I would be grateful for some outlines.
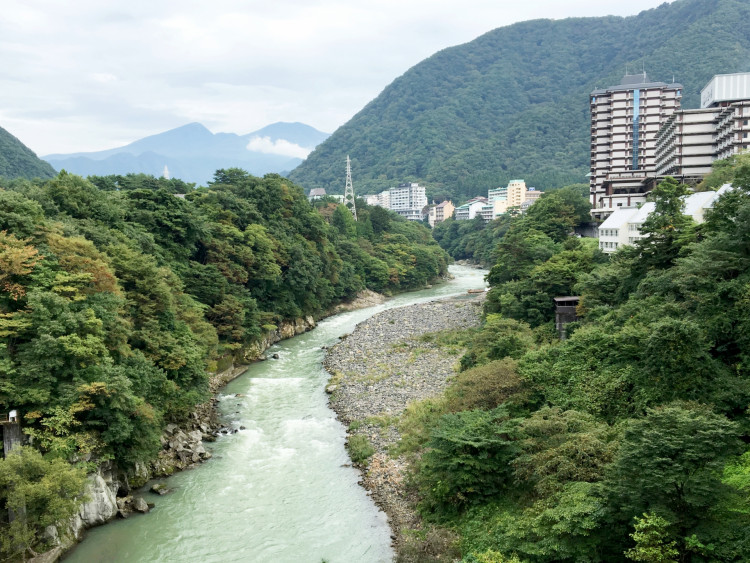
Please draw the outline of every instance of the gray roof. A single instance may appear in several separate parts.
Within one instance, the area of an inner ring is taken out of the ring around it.
[[[602,94],[615,91],[630,90],[647,88],[666,87],[673,89],[680,89],[684,88],[681,84],[677,83],[668,84],[664,82],[652,82],[644,71],[643,73],[637,74],[626,74],[622,79],[620,84],[606,89],[596,89],[590,94],[593,95]]]

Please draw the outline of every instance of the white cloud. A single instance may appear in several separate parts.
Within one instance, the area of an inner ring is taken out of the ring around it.
[[[246,147],[248,151],[259,152],[266,154],[273,154],[304,159],[313,150],[310,148],[306,148],[282,139],[274,141],[269,137],[252,137]]]

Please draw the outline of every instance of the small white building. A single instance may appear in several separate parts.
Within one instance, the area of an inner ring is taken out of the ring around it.
[[[366,204],[373,206],[378,206],[383,207],[387,209],[390,208],[390,191],[387,190],[375,195],[369,195],[365,196]]]
[[[641,232],[643,224],[650,214],[655,211],[655,202],[647,202],[638,207],[617,208],[599,227],[599,249],[605,253],[614,253],[620,246],[633,244],[645,237]],[[728,183],[716,191],[701,192],[690,194],[684,198],[685,204],[683,213],[691,218],[697,223],[702,223],[705,219],[705,210],[712,208],[718,198],[732,188]]]
[[[481,213],[483,207],[485,207],[488,203],[486,198],[482,197],[476,197],[456,208],[455,213],[455,220],[469,220],[474,219],[477,215]]]

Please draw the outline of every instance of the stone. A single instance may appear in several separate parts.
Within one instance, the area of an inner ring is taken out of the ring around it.
[[[149,511],[149,507],[145,500],[141,497],[135,497],[132,502],[133,510],[142,513],[146,513]]]
[[[115,496],[101,475],[95,474],[88,478],[85,491],[86,496],[89,500],[81,505],[79,509],[79,514],[82,522],[85,527],[90,527],[104,523],[114,518],[118,510],[117,502]]]
[[[150,490],[154,493],[162,496],[172,491],[163,483],[156,483],[151,486]]]

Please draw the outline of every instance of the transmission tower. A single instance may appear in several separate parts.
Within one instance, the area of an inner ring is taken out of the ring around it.
[[[357,219],[354,191],[353,188],[351,176],[351,168],[350,159],[347,154],[346,182],[344,198],[344,202],[347,207],[352,212],[355,222]]]

